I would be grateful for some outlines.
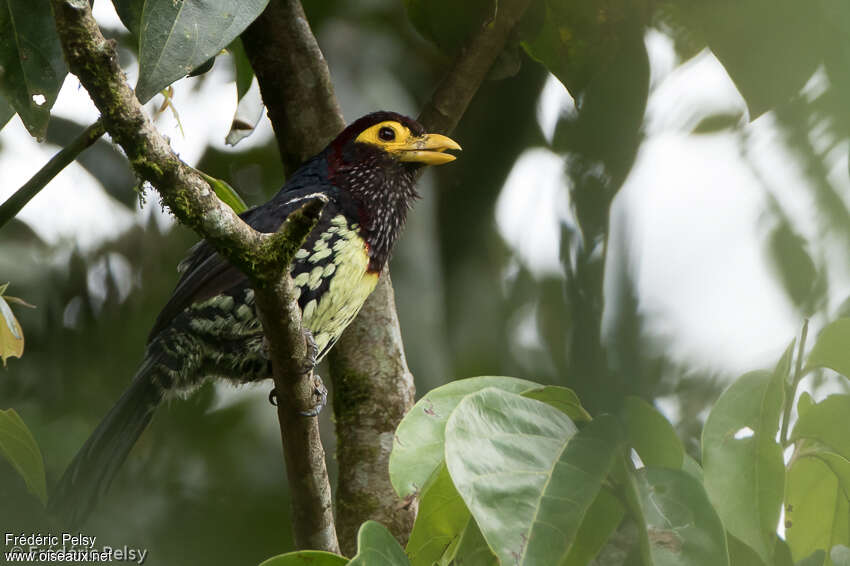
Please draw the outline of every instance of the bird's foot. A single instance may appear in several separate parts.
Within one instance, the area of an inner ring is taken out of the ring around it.
[[[321,378],[318,374],[313,374],[313,390],[312,395],[315,400],[315,404],[309,409],[305,411],[299,411],[299,415],[310,417],[317,416],[326,405],[327,401],[328,392]],[[275,387],[269,393],[268,398],[270,403],[274,406],[278,406],[278,394]]]
[[[314,373],[313,376],[313,390],[312,395],[316,402],[314,406],[306,411],[300,411],[299,414],[303,416],[312,417],[318,415],[327,403],[328,392],[320,376]]]
[[[307,349],[307,356],[304,365],[303,370],[305,374],[314,371],[318,362],[317,360],[319,352],[319,349],[311,331],[307,329],[303,329],[303,334]]]

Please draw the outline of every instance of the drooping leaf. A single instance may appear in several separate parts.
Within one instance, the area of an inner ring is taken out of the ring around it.
[[[313,550],[303,550],[275,556],[264,561],[258,566],[343,566],[349,564],[348,559],[342,556],[334,554],[329,552]]]
[[[0,453],[14,467],[24,480],[29,491],[39,498],[44,506],[47,501],[47,491],[43,459],[38,444],[27,426],[14,409],[0,410]]]
[[[39,140],[44,138],[51,110],[67,71],[64,61],[49,2],[29,2],[25,0],[0,0],[0,94],[21,118],[29,133]]]
[[[417,492],[444,460],[444,448],[445,426],[451,412],[465,396],[488,387],[495,387],[516,393],[521,393],[535,389],[540,389],[540,385],[533,382],[510,377],[492,376],[483,376],[454,381],[432,390],[419,400],[403,419],[397,428],[389,461],[390,478],[396,492],[403,498]]]
[[[801,560],[819,549],[826,550],[837,544],[850,545],[850,506],[837,478],[825,463],[816,458],[798,458],[792,464],[789,470],[786,491],[786,506],[785,527],[786,539],[790,546],[795,560]]]
[[[219,199],[220,199],[233,209],[238,215],[248,209],[247,205],[234,188],[224,181],[210,176],[200,171],[201,174],[214,190]]]
[[[684,452],[681,442],[674,428],[664,416],[644,400],[633,396],[625,398],[624,407],[624,420],[630,446],[635,449],[646,466],[671,468],[678,469],[682,467]]]
[[[772,261],[774,269],[788,296],[796,307],[805,315],[811,315],[816,300],[815,293],[818,273],[816,266],[806,248],[806,241],[794,229],[789,219],[783,212],[779,212],[779,222],[771,232],[769,238],[769,256]]]
[[[649,555],[651,566],[723,566],[729,564],[725,533],[720,518],[710,502],[702,485],[685,471],[662,468],[645,468],[634,473],[634,481],[637,491],[641,514],[639,529],[645,530],[649,546]]]
[[[162,89],[187,74],[218,53],[235,39],[264,9],[269,0],[145,0],[140,19],[139,56],[139,80],[136,87],[136,94],[140,101],[145,102]]]
[[[470,514],[463,500],[455,488],[444,462],[434,473],[422,489],[417,516],[406,548],[406,552],[413,566],[431,566],[443,556],[446,552],[461,536],[470,518]]]
[[[529,55],[540,62],[563,83],[574,98],[582,94],[593,77],[611,64],[619,49],[629,41],[626,37],[643,28],[647,11],[643,2],[632,0],[607,0],[602,7],[597,0],[579,0],[571,2],[564,2],[557,0],[546,0],[543,24],[535,35],[523,37],[522,45]]]
[[[258,80],[254,76],[249,89],[243,96],[239,98],[236,111],[229,131],[226,137],[225,141],[228,145],[235,146],[238,142],[252,134],[263,115],[265,107],[261,96]]]
[[[452,0],[405,0],[408,16],[411,22],[418,32],[441,48],[445,52],[451,54],[460,48],[466,41],[471,33],[478,30],[493,18],[498,7],[498,2],[493,0],[469,0],[462,2],[456,2]]]
[[[522,396],[540,401],[560,410],[575,422],[591,421],[591,416],[583,407],[578,397],[573,390],[560,386],[546,386],[528,391],[522,393]]]
[[[619,429],[612,417],[602,416],[590,422],[577,434],[571,420],[559,411],[543,403],[495,388],[489,388],[464,398],[453,412],[446,426],[446,462],[453,481],[488,543],[503,563],[528,564],[560,564],[565,560],[576,539],[577,532],[588,510],[596,498],[612,464],[619,441]]]
[[[357,539],[358,543],[358,553],[348,564],[352,566],[406,566],[410,564],[402,548],[393,536],[382,524],[371,520],[363,523],[360,528]]]
[[[711,501],[729,532],[754,549],[765,563],[771,563],[776,529],[778,524],[783,496],[785,470],[782,457],[782,449],[775,440],[784,401],[784,376],[779,372],[761,372],[746,373],[725,390],[711,410],[703,430],[702,441],[702,460],[706,490]]]
[[[263,113],[264,106],[259,89],[259,85],[255,77],[243,45],[241,39],[237,39],[228,46],[228,51],[233,55],[236,72],[237,100],[238,100],[237,109],[229,132],[226,138],[226,143],[230,145],[236,145],[239,141],[252,134]]]
[[[810,353],[806,363],[806,369],[813,369],[823,367],[832,369],[846,377],[850,377],[850,348],[846,345],[850,344],[850,318],[839,318],[825,327],[820,333]]]
[[[13,357],[20,358],[23,354],[25,342],[23,332],[20,325],[5,298],[6,297],[0,296],[0,358],[5,366],[8,358]]]
[[[115,10],[124,26],[137,38],[141,27],[142,12],[145,5],[145,0],[112,0]]]
[[[717,0],[709,3],[696,0],[680,2],[687,22],[700,31],[713,52],[724,66],[748,104],[751,119],[789,99],[801,89],[820,63],[822,33],[819,9],[793,0]]]

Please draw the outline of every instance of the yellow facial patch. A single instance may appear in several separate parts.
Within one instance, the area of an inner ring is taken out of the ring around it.
[[[449,137],[438,134],[424,134],[416,137],[407,127],[396,121],[391,120],[378,123],[368,128],[358,135],[356,142],[369,144],[379,147],[389,154],[396,155],[400,161],[415,162],[431,165],[443,164],[455,160],[455,156],[444,152],[448,150],[460,150],[461,146]]]

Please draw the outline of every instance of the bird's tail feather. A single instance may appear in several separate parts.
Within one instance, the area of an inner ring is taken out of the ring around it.
[[[97,427],[71,462],[50,497],[48,509],[68,527],[78,526],[83,523],[108,488],[134,444],[150,422],[153,412],[162,399],[161,388],[151,379],[155,366],[155,360],[148,356],[141,365],[129,387]]]

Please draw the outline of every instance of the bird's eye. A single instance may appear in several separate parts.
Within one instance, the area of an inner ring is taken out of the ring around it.
[[[395,131],[391,128],[386,126],[379,129],[378,134],[379,139],[386,142],[394,141],[396,135]]]

